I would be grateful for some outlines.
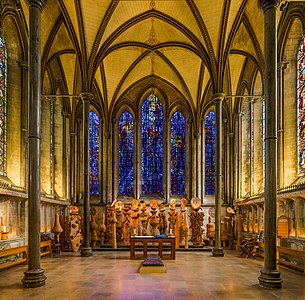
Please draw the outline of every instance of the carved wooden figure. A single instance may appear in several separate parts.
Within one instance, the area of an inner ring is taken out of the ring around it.
[[[92,214],[90,224],[91,240],[91,247],[96,247],[97,242],[98,238],[97,231],[98,225],[95,220],[95,216],[93,215]]]
[[[165,234],[167,229],[168,223],[167,224],[167,219],[165,209],[165,205],[161,203],[159,207],[159,227],[158,227],[160,234]]]
[[[191,241],[192,242],[194,246],[199,246],[203,245],[204,241],[203,240],[203,235],[204,227],[203,229],[204,214],[201,210],[201,202],[199,198],[193,198],[191,201],[192,208],[193,210],[189,216],[191,225],[190,226],[192,232]]]
[[[139,214],[140,216],[138,202],[135,198],[132,202],[131,213],[131,219],[132,235],[138,235],[138,230]]]
[[[182,245],[184,245],[185,249],[188,249],[188,225],[186,209],[186,205],[187,201],[186,199],[182,199],[180,208],[179,219],[179,225],[180,231],[179,242],[179,246]]]
[[[103,212],[101,215],[101,224],[99,229],[100,235],[100,242],[102,246],[104,244],[104,240],[106,231],[106,227],[104,223],[105,221],[105,215]]]
[[[176,201],[176,199],[172,199],[170,205],[169,204],[169,209],[170,209],[168,213],[169,230],[169,234],[170,236],[175,234],[176,224],[178,217],[178,212],[175,211]]]
[[[146,209],[146,204],[144,200],[142,200],[140,201],[141,211],[140,217],[141,227],[141,233],[144,237],[145,236],[147,235],[147,231],[149,219],[150,218],[149,214]]]
[[[150,203],[151,210],[151,214],[149,223],[150,223],[152,230],[151,228],[151,233],[154,237],[157,233],[157,229],[156,229],[159,224],[159,217],[157,213],[158,205],[158,204],[157,200],[151,200]]]
[[[81,222],[82,218],[78,214],[78,208],[73,206],[72,209],[70,206],[70,216],[67,216],[68,230],[67,234],[71,247],[74,252],[78,251],[81,245],[82,241],[81,226]]]
[[[130,233],[131,215],[131,206],[126,204],[125,203],[123,210],[124,217],[123,224],[123,244],[127,246],[130,245]]]

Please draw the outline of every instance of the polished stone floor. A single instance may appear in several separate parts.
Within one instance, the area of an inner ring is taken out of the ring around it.
[[[129,252],[93,252],[93,257],[80,257],[79,253],[64,253],[58,257],[42,257],[41,264],[47,278],[45,286],[37,288],[23,289],[21,281],[27,265],[21,265],[0,272],[0,300],[7,299],[11,300],[26,299],[53,300],[66,299],[80,300],[87,299],[143,299],[147,300],[158,299],[206,299],[210,300],[217,299],[260,299],[269,300],[278,299],[297,300],[305,299],[305,277],[300,272],[281,268],[283,283],[282,288],[278,290],[267,290],[259,287],[257,279],[264,262],[259,259],[241,258],[239,253],[231,251],[225,251],[225,257],[212,257],[210,252],[177,252],[175,261],[163,261],[167,269],[167,273],[141,274],[138,271],[141,261],[129,261]]]

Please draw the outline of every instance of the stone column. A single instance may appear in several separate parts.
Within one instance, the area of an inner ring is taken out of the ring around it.
[[[196,150],[195,155],[196,159],[195,164],[196,164],[195,171],[195,197],[200,197],[201,193],[201,185],[202,187],[201,178],[201,169],[200,171],[201,163],[200,165],[201,157],[201,134],[202,133],[198,132],[194,134],[195,142],[195,148]],[[202,202],[202,199],[201,200]]]
[[[162,188],[165,188],[165,200],[168,205],[170,200],[171,182],[171,136],[170,120],[166,118],[165,120],[164,118],[164,141],[165,167],[165,173],[164,171],[165,177],[165,183]],[[164,183],[164,178],[163,181]]]
[[[112,201],[116,199],[119,193],[119,161],[118,163],[119,158],[118,153],[119,153],[118,140],[117,132],[118,120],[114,118],[112,121]]]
[[[134,129],[134,147],[135,151],[134,155],[135,161],[134,166],[135,164],[134,180],[134,184],[135,190],[134,195],[135,193],[135,199],[139,200],[140,199],[141,189],[141,163],[140,165],[141,159],[141,146],[140,140],[141,142],[141,137],[140,132],[141,134],[140,125],[140,120],[139,118],[135,118],[134,123],[135,124]]]
[[[234,170],[234,161],[235,163],[234,154],[234,132],[229,132],[229,181],[228,179],[229,185],[229,206],[233,207],[234,193],[234,186],[235,188],[234,179],[235,175]]]
[[[109,202],[109,161],[108,157],[109,151],[109,147],[110,133],[107,131],[106,130],[104,134],[105,140],[105,156],[104,156],[106,160],[105,167],[105,201],[107,205]]]
[[[224,204],[228,204],[228,184],[227,180],[228,178],[227,174],[228,170],[228,166],[227,159],[228,155],[227,138],[227,132],[228,120],[226,119],[223,120],[224,126],[224,151],[223,160],[224,166],[223,168],[224,172],[223,177],[224,195],[223,195],[224,197],[223,202],[224,200]]]
[[[81,197],[80,192],[81,194],[80,185],[80,173],[81,167],[80,156],[81,148],[80,150],[81,144],[81,125],[82,123],[80,118],[78,118],[77,121],[77,142],[76,153],[77,151],[76,160],[76,175],[75,173],[76,179],[76,186],[75,190],[76,198],[75,200],[77,204],[80,204]]]
[[[21,111],[22,109],[21,118],[21,127],[22,133],[21,149],[23,149],[22,159],[21,164],[21,172],[22,176],[21,179],[21,183],[24,187],[26,191],[28,187],[28,151],[28,66],[27,62],[23,61],[18,61],[18,65],[21,69]]]
[[[67,197],[67,149],[66,136],[67,138],[66,131],[66,122],[68,115],[68,113],[64,111],[62,112],[63,122],[63,137],[62,141],[63,145],[62,154],[63,152],[62,161],[62,196],[65,200]]]
[[[264,81],[266,106],[265,107],[265,152],[265,213],[264,236],[265,249],[264,260],[264,266],[259,277],[259,286],[266,288],[281,288],[282,282],[279,271],[276,268],[276,208],[277,186],[277,99],[276,95],[277,91],[277,66],[276,62],[277,52],[276,11],[279,1],[277,0],[258,0],[259,4],[263,11],[265,16],[264,21],[264,32],[265,38],[264,45],[265,53],[264,57],[265,61],[265,72]]]
[[[284,90],[284,69],[286,69],[288,62],[280,61],[277,66],[278,68],[278,124],[278,168],[279,168],[278,172],[279,176],[278,181],[278,188],[283,188],[285,184],[284,179],[285,170],[284,165],[284,109],[283,104],[284,98],[283,94]]]
[[[236,198],[241,198],[242,188],[242,152],[242,114],[240,111],[238,114],[238,147],[237,160],[236,181],[237,185]]]
[[[28,269],[24,272],[23,287],[30,288],[39,287],[45,285],[46,276],[44,275],[44,271],[40,266],[40,180],[40,167],[41,127],[41,56],[40,52],[41,38],[41,12],[44,5],[44,1],[36,0],[28,0],[29,12],[29,123],[28,128],[29,158],[29,181],[28,195],[29,209],[28,224],[29,228],[28,249]]]
[[[216,116],[216,179],[215,202],[215,245],[212,251],[213,256],[224,256],[223,248],[221,246],[221,217],[222,195],[222,162],[223,160],[222,141],[223,136],[222,131],[222,102],[225,95],[222,93],[218,93],[213,95],[213,100],[215,104]]]
[[[70,192],[71,204],[74,206],[76,197],[75,196],[75,132],[70,132]]]
[[[84,188],[84,196],[83,194],[84,202],[83,206],[84,210],[83,216],[84,220],[84,227],[83,246],[81,250],[81,257],[87,257],[92,255],[92,250],[90,246],[90,190],[89,173],[90,169],[89,162],[89,122],[90,102],[93,96],[89,93],[85,92],[80,94],[81,98],[83,102],[83,168],[84,176],[83,174]]]

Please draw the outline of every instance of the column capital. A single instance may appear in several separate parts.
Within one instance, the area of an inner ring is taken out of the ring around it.
[[[88,102],[92,101],[93,97],[93,96],[92,94],[87,92],[82,92],[84,93],[80,93],[79,95],[81,98],[83,102]]]
[[[225,96],[225,94],[223,93],[216,93],[214,94],[213,94],[212,98],[214,102],[220,102],[224,100]]]
[[[280,2],[279,0],[258,0],[258,3],[260,7],[263,11],[264,13],[269,9],[274,7],[277,8]]]
[[[75,137],[76,133],[74,132],[70,132],[70,137]]]
[[[17,61],[18,67],[26,69],[28,69],[28,62],[26,61]],[[0,34],[1,36],[1,32]]]
[[[195,140],[199,140],[201,136],[201,133],[200,132],[196,132],[195,134],[194,132],[194,138]]]
[[[277,68],[281,70],[286,69],[288,64],[289,64],[289,62],[281,61],[277,63]]]
[[[28,1],[28,5],[29,7],[33,6],[39,9],[40,10],[42,10],[44,7],[47,1],[48,0],[28,0],[27,3]]]

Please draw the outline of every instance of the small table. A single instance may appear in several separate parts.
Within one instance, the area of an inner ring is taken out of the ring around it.
[[[175,260],[175,236],[171,237],[157,238],[153,236],[134,236],[136,237],[131,237],[130,242],[130,258],[131,260],[138,259],[145,259],[148,255],[147,256],[148,247],[148,243],[157,243],[158,245],[158,253],[161,259],[170,260]],[[136,243],[142,243],[143,245],[143,255],[136,255],[135,253],[136,247]],[[163,254],[163,244],[170,244],[170,254]]]

